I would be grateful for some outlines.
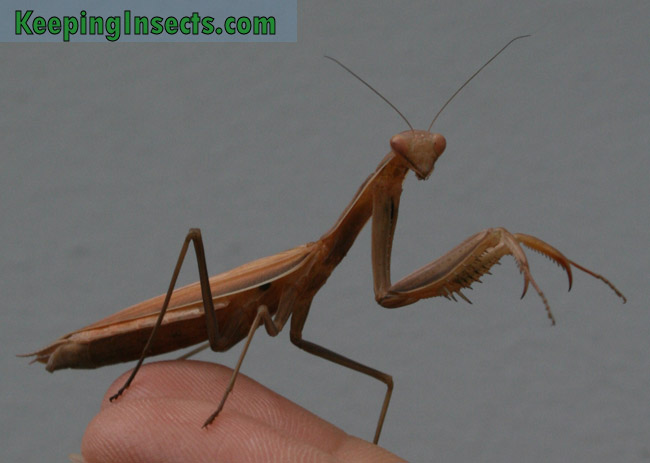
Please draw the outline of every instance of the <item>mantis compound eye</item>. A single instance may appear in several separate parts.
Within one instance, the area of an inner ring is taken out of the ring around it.
[[[401,134],[398,134],[393,136],[390,140],[390,145],[392,150],[403,157],[407,158],[407,156],[409,149],[409,144],[407,139]]]
[[[439,157],[444,151],[446,147],[446,140],[444,136],[440,134],[436,133],[434,134],[433,135],[433,149],[437,156]]]

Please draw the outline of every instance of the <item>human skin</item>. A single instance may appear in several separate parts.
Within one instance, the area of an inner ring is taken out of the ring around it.
[[[145,364],[130,387],[121,397],[111,403],[108,399],[124,383],[127,373],[116,380],[108,390],[102,402],[101,410],[88,426],[82,442],[82,451],[85,463],[127,462],[131,463],[164,461],[168,463],[183,462],[314,462],[394,462],[403,460],[378,446],[347,434],[341,430],[242,374],[238,376],[233,393],[229,397],[223,410],[214,422],[204,429],[200,426],[213,411],[230,378],[232,370],[217,364],[185,360]]]

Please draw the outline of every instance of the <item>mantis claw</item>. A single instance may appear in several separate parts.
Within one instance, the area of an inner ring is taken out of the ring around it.
[[[118,392],[113,395],[109,398],[109,402],[112,402],[121,396],[125,390],[125,388],[123,387],[119,389]]]
[[[567,258],[557,249],[545,242],[533,236],[516,232],[513,236],[518,241],[534,251],[538,252],[551,260],[564,269],[568,276],[569,286],[568,290],[571,291],[573,278],[572,277],[571,264],[575,264]],[[579,266],[575,266],[583,271],[587,270]],[[587,271],[587,273],[593,274],[591,271]]]
[[[524,274],[524,286],[522,294],[521,293],[520,299],[523,299],[527,292],[529,284],[530,282],[525,272]]]

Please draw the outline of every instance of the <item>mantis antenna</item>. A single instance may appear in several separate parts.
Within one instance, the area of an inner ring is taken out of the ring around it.
[[[414,129],[405,116],[399,111],[395,105],[394,105],[386,98],[379,92],[374,88],[367,82],[335,58],[325,55],[324,57],[331,60],[340,66],[356,78],[365,85],[383,100],[400,115],[412,131],[414,131]]]
[[[433,119],[427,130],[429,133],[438,117],[446,107],[457,95],[462,89],[468,85],[471,80],[475,77],[489,64],[510,45],[515,41],[522,38],[530,37],[530,35],[523,35],[514,38],[511,40],[486,62],[469,78],[463,83],[443,105]],[[338,60],[325,54],[324,57],[334,62],[360,81],[376,94],[401,116],[411,130],[414,131],[414,129],[408,120],[399,109],[378,91],[362,78]]]
[[[515,41],[522,38],[530,37],[530,35],[523,35],[514,38],[511,40],[493,56],[486,62],[468,79],[464,82],[444,104],[435,116],[427,130],[429,132],[438,117],[446,107],[463,88],[468,85],[471,80],[475,77],[489,64],[511,44]]]

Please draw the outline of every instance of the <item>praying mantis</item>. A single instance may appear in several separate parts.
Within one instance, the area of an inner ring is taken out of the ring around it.
[[[123,310],[83,328],[65,335],[46,347],[24,356],[32,356],[50,372],[65,368],[92,368],[139,359],[123,387],[109,400],[114,401],[130,386],[145,358],[191,346],[206,340],[213,351],[226,351],[245,338],[244,345],[230,380],[214,413],[205,420],[204,427],[212,423],[223,408],[235,382],[248,348],[258,327],[263,325],[270,336],[277,336],[290,320],[289,336],[292,343],[306,352],[375,378],[385,384],[386,390],[373,440],[378,443],[393,389],[393,378],[387,374],[304,339],[302,333],[314,297],[349,250],[365,224],[372,218],[371,251],[375,301],[385,308],[399,308],[426,298],[438,297],[467,299],[461,291],[479,280],[504,256],[511,255],[524,278],[523,298],[531,284],[540,297],[552,325],[555,320],[548,301],[531,274],[523,245],[546,256],[561,266],[567,274],[571,288],[573,267],[603,281],[625,302],[625,296],[607,279],[567,258],[557,249],[536,237],[499,228],[485,229],[471,236],[442,256],[394,283],[391,278],[391,253],[403,183],[410,171],[420,180],[427,180],[446,147],[444,135],[431,132],[434,122],[449,102],[486,66],[520,36],[513,39],[473,74],[446,102],[426,130],[416,130],[394,106],[366,82],[338,61],[328,57],[356,77],[398,112],[410,128],[390,138],[390,151],[360,187],[333,227],[317,240],[243,265],[209,278],[200,229],[191,229],[185,238],[166,293]],[[199,282],[177,289],[176,281],[191,243],[198,261]]]

